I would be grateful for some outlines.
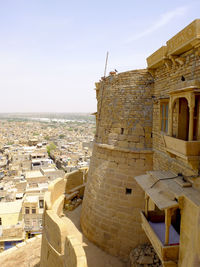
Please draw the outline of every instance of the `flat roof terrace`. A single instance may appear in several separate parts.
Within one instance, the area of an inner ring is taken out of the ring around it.
[[[33,178],[43,177],[44,176],[41,172],[40,170],[35,170],[37,171],[30,171],[26,172],[26,179]]]

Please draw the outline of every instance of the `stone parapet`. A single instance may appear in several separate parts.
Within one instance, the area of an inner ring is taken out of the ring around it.
[[[60,266],[75,267],[73,266],[82,267],[86,267],[87,263],[86,256],[81,243],[73,236],[69,234],[68,228],[67,221],[65,222],[61,219],[61,215],[63,210],[64,202],[65,195],[67,186],[67,179],[72,180],[78,176],[82,175],[83,177],[83,172],[79,171],[75,171],[68,174],[63,178],[59,178],[52,182],[49,187],[48,191],[45,195],[45,210],[43,216],[43,232],[42,239],[41,256],[41,260],[40,267],[51,267]]]

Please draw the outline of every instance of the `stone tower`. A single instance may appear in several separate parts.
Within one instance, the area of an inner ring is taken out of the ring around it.
[[[153,83],[152,76],[145,70],[135,70],[118,74],[114,74],[102,79],[99,83],[96,83],[96,91],[98,104],[96,117],[97,123],[97,129],[86,189],[82,207],[81,220],[81,226],[84,233],[91,241],[109,253],[124,258],[129,254],[130,250],[139,244],[146,242],[146,237],[141,227],[140,216],[140,211],[144,206],[144,194],[135,181],[134,177],[152,169],[152,110],[153,98],[152,93]]]

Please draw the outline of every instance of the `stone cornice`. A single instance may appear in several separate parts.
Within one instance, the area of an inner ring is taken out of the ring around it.
[[[168,41],[167,42],[167,46],[163,46],[160,48],[147,58],[147,61],[148,69],[155,69],[159,67],[161,65],[165,64],[168,69],[170,69],[170,67],[181,66],[185,63],[185,58],[181,57],[180,55],[188,51],[193,48],[198,47],[199,47],[200,43],[200,19],[196,19],[190,24],[181,31],[178,33]]]
[[[190,24],[178,33],[168,41],[167,42],[168,54],[173,55],[179,55],[189,50],[200,42],[200,19],[196,19]]]

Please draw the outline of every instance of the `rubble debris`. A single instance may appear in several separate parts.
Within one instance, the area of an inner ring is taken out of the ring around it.
[[[130,263],[130,267],[162,267],[162,264],[160,260],[152,246],[149,244],[142,244],[132,250],[129,256]]]

